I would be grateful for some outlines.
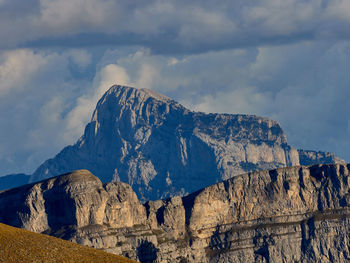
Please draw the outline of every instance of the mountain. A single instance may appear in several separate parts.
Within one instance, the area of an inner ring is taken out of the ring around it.
[[[99,262],[110,263],[131,263],[135,261],[94,249],[89,248],[59,239],[49,236],[30,232],[25,230],[12,227],[4,224],[0,224],[0,262],[15,263],[21,262],[22,263],[36,262],[47,263],[61,262],[70,263],[76,262],[87,263]]]
[[[38,168],[30,178],[30,183],[78,169],[88,169],[104,182],[118,180],[129,183],[142,201],[151,200],[172,196],[176,194],[183,195],[239,174],[251,171],[296,165],[300,165],[298,152],[287,143],[286,136],[278,123],[269,119],[251,115],[211,114],[190,111],[178,103],[164,96],[147,89],[138,89],[122,86],[112,86],[103,96],[98,103],[90,123],[86,126],[84,134],[75,145],[66,147],[52,159],[47,160]],[[319,163],[318,159],[314,158],[311,163]]]
[[[31,175],[21,174],[11,174],[9,175],[8,175],[0,177],[0,191],[3,190],[12,188],[27,184],[29,183]]]
[[[286,136],[279,124],[275,121],[253,115],[211,114],[190,111],[178,103],[162,95],[146,89],[138,89],[122,86],[112,86],[98,102],[90,123],[86,126],[84,134],[75,145],[66,147],[52,159],[47,160],[30,177],[22,174],[0,177],[0,190],[6,189],[37,181],[79,169],[89,169],[104,182],[118,180],[129,183],[142,201],[158,199],[178,194],[183,195],[212,184],[246,172],[303,164],[346,162],[330,153],[296,150],[287,143]]]
[[[131,186],[121,182],[115,182],[104,184],[87,170],[82,170],[60,176],[0,193],[0,222],[38,232],[46,233],[85,245],[146,262],[330,262],[348,262],[350,258],[349,244],[350,236],[350,165],[340,164],[329,165],[299,166],[243,174],[205,188],[184,197],[174,197],[141,204]]]
[[[334,154],[335,153],[316,151],[299,149],[298,151],[299,155],[299,159],[300,165],[311,165],[317,163],[322,164],[341,163],[345,163],[345,161]]]

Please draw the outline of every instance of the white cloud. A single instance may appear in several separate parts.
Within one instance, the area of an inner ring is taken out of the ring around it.
[[[143,64],[141,67],[137,81],[135,84],[136,87],[140,87],[150,89],[152,89],[154,83],[154,79],[157,77],[159,77],[158,74],[158,70],[150,64]]]
[[[23,49],[19,50],[10,51],[6,52],[1,55],[0,74],[0,97],[5,95],[13,89],[19,90],[25,88],[26,83],[32,79],[46,64],[48,59],[43,56],[36,54],[32,51],[27,49]]]
[[[350,21],[350,2],[347,0],[334,0],[328,7],[326,15],[327,15],[334,19],[334,18],[338,18],[343,19],[347,21]]]
[[[63,136],[66,125],[66,118],[77,96],[82,91],[80,86],[84,87],[89,82],[83,78],[78,81],[74,79],[70,70],[71,64],[86,65],[87,60],[82,59],[79,63],[75,54],[85,54],[84,50],[68,50],[64,52],[48,51],[36,51],[28,49],[17,49],[0,53],[0,109],[1,119],[0,140],[0,163],[3,167],[1,173],[12,172],[30,172],[46,158],[55,154],[62,147],[68,143]]]
[[[92,58],[91,59],[91,54],[89,53],[85,50],[81,49],[77,50],[78,49],[74,49],[69,52],[69,53],[73,61],[80,69],[84,69],[89,65],[90,65]]]
[[[130,78],[139,88],[148,87],[178,100],[193,109],[208,112],[246,113],[264,116],[280,121],[292,145],[299,147],[310,149],[334,151],[344,158],[349,158],[345,148],[341,148],[341,142],[345,145],[350,145],[347,122],[350,111],[347,107],[346,99],[350,92],[349,88],[350,78],[347,68],[350,55],[350,42],[317,42],[305,41],[289,45],[230,50],[177,57],[154,55],[144,50],[118,58],[117,64],[125,69]],[[140,74],[145,65],[153,70],[149,73]],[[139,76],[146,75],[146,79]]]
[[[127,84],[142,88],[150,88],[182,102],[194,109],[219,112],[248,113],[267,116],[279,120],[287,132],[290,142],[296,146],[334,151],[349,159],[346,146],[350,146],[348,122],[350,114],[347,99],[350,95],[348,70],[350,56],[349,31],[349,0],[323,1],[319,0],[205,1],[200,0],[167,2],[163,1],[61,0],[21,1],[21,8],[17,7],[19,0],[0,0],[0,48],[7,48],[0,50],[0,111],[1,117],[0,142],[0,172],[29,171],[45,159],[55,154],[65,145],[73,142],[82,134],[84,126],[89,120],[96,102],[112,84]],[[18,46],[30,48],[18,50]]]
[[[255,87],[251,87],[247,86],[249,87],[240,88],[227,92],[218,92],[215,96],[211,95],[204,96],[201,102],[192,106],[193,110],[209,113],[213,112],[222,113],[250,114],[256,115],[257,112],[261,112],[265,107],[271,103],[271,94],[267,93],[262,93]]]
[[[64,137],[67,142],[70,143],[75,139],[81,136],[83,133],[85,125],[89,122],[93,111],[98,101],[102,96],[111,86],[116,84],[123,85],[129,85],[130,83],[129,77],[124,68],[114,64],[110,64],[103,67],[100,72],[96,75],[93,86],[91,94],[87,94],[83,95],[77,99],[77,103],[75,107],[71,110],[67,116],[67,125],[64,132]]]

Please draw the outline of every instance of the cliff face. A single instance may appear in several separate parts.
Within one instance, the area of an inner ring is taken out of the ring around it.
[[[138,217],[138,223],[144,223],[141,219],[145,217],[145,209],[139,202],[136,195],[128,184],[120,183],[117,184],[111,183],[103,185],[99,179],[86,170],[79,170],[74,172],[40,182],[9,190],[0,193],[0,206],[4,212],[0,215],[1,222],[36,232],[54,232],[64,227],[73,226],[78,228],[90,225],[100,225],[107,224],[113,227],[127,227],[135,224],[133,216]]]
[[[142,201],[150,200],[189,193],[209,185],[246,172],[303,164],[330,163],[344,162],[341,159],[330,153],[296,150],[287,144],[286,136],[278,123],[270,119],[249,115],[211,114],[190,111],[174,101],[150,90],[119,86],[113,86],[104,95],[98,103],[90,123],[86,126],[84,134],[75,145],[66,147],[52,159],[47,160],[30,177],[17,175],[13,181],[14,176],[7,176],[0,178],[0,190],[6,189],[52,177],[78,169],[87,169],[91,171],[104,182],[121,181],[129,183]]]
[[[349,221],[350,211],[350,165],[337,164],[305,167],[299,166],[244,174],[210,186],[184,197],[174,197],[164,200],[150,201],[142,205],[128,184],[117,182],[103,185],[98,178],[86,171],[80,171],[0,193],[0,221],[4,223],[38,232],[49,233],[82,244],[137,259],[143,262],[238,262],[344,262],[350,260],[350,254],[348,241],[350,237]]]
[[[78,169],[88,169],[104,182],[109,182],[115,180],[129,183],[140,198],[144,200],[162,198],[174,195],[189,193],[209,185],[249,171],[277,168],[299,164],[298,152],[287,144],[286,137],[279,124],[275,121],[260,117],[247,115],[211,114],[190,111],[174,101],[153,91],[119,86],[113,86],[99,101],[90,123],[86,126],[85,133],[75,145],[66,147],[54,158],[47,161],[37,169],[31,178],[31,182],[40,180]]]
[[[324,152],[318,151],[306,150],[298,149],[300,166],[301,165],[311,165],[316,163],[321,164],[342,163],[346,163],[345,161],[337,156],[333,153],[329,152]]]

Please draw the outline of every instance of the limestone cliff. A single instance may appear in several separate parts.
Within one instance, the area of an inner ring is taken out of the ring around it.
[[[4,212],[0,214],[0,221],[15,226],[22,227],[35,232],[44,232],[53,233],[63,227],[72,226],[79,228],[89,225],[100,225],[107,224],[113,227],[128,227],[134,225],[134,216],[138,219],[137,223],[143,223],[142,219],[145,215],[145,209],[139,202],[136,195],[128,184],[120,183],[117,184],[111,183],[103,185],[99,179],[86,170],[79,170],[77,171],[29,185],[0,192],[0,206]],[[9,211],[15,211],[11,214]]]
[[[259,170],[290,166],[299,164],[298,152],[287,144],[286,136],[277,122],[270,119],[249,115],[211,114],[190,111],[178,103],[164,96],[149,90],[118,86],[114,86],[99,100],[91,121],[86,127],[84,134],[75,145],[66,147],[54,158],[47,161],[38,168],[31,178],[31,182],[40,180],[78,169],[88,169],[104,182],[109,182],[115,180],[129,183],[143,201],[171,196],[178,194],[182,195],[245,172]]]
[[[91,121],[86,127],[84,134],[75,145],[66,147],[55,157],[44,162],[31,177],[27,176],[6,176],[0,178],[0,190],[6,189],[41,180],[78,169],[89,169],[104,182],[118,180],[129,183],[142,201],[172,196],[176,194],[182,195],[242,173],[259,170],[303,164],[334,163],[341,159],[330,153],[296,150],[287,144],[286,136],[278,123],[270,119],[249,115],[211,114],[190,111],[175,101],[149,90],[120,86],[112,86],[98,103]]]
[[[85,170],[76,172],[0,193],[0,221],[7,224],[57,236],[82,244],[137,259],[143,262],[345,262],[350,260],[349,242],[350,232],[349,226],[350,222],[350,165],[336,164],[332,165],[298,166],[244,174],[210,186],[184,197],[174,197],[162,200],[150,201],[142,205],[129,185],[119,182],[102,184],[100,180]]]
[[[347,163],[345,161],[334,154],[335,153],[318,151],[306,150],[298,149],[300,166],[301,165],[311,165],[316,163],[321,164],[343,163]]]

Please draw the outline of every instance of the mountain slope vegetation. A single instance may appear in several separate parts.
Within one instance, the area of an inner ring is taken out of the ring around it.
[[[0,262],[13,263],[41,262],[45,263],[56,262],[64,262],[68,263],[72,262],[87,263],[91,262],[118,263],[130,263],[135,261],[119,256],[104,252],[100,250],[90,248],[53,237],[28,231],[21,229],[12,227],[4,224],[0,224]]]

